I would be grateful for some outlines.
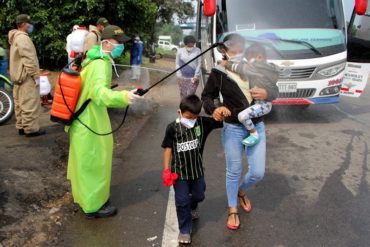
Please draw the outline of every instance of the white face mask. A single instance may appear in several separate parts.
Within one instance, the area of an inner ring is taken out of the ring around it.
[[[186,49],[188,52],[192,52],[194,48],[195,47],[186,47]]]
[[[189,119],[181,117],[180,121],[186,128],[190,129],[194,127],[196,122],[196,119]]]
[[[181,124],[183,124],[186,128],[190,129],[194,127],[196,123],[197,119],[192,119],[184,118],[179,110],[180,116],[180,120]]]

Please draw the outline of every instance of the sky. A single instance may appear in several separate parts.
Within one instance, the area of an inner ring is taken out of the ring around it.
[[[356,0],[343,0],[344,10],[346,19],[349,19],[353,10],[354,5],[354,1]]]
[[[354,7],[354,4],[355,0],[343,0],[344,10],[346,20],[349,21],[350,18]]]

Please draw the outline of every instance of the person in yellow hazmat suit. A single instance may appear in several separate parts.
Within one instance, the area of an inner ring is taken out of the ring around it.
[[[67,178],[71,181],[72,191],[74,202],[78,203],[88,218],[99,218],[112,216],[117,213],[117,209],[109,204],[110,188],[112,165],[113,141],[112,134],[103,136],[97,135],[93,133],[79,122],[75,120],[67,130],[69,134],[70,143]],[[87,99],[91,99],[89,104],[79,117],[82,122],[98,133],[106,133],[112,130],[108,113],[107,108],[115,108],[126,107],[130,104],[134,103],[142,98],[142,97],[133,93],[137,90],[127,91],[113,91],[111,88],[113,59],[119,57],[122,53],[124,49],[124,42],[128,41],[130,38],[126,36],[121,28],[113,25],[109,25],[103,30],[101,44],[93,47],[89,50],[83,63],[81,73],[82,85],[79,99],[76,108],[78,110]]]

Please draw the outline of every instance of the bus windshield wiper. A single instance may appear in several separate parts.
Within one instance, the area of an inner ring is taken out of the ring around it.
[[[320,55],[322,56],[323,54],[316,48],[311,44],[309,42],[298,40],[293,40],[287,39],[277,38],[273,40],[276,41],[274,40],[279,41],[290,43],[305,45],[305,46],[311,48],[309,49],[315,53],[315,54]]]
[[[266,40],[257,39],[259,38],[249,37],[242,37],[247,41],[262,43],[267,46],[268,46],[278,54],[281,58],[285,59],[285,57],[270,41],[269,39],[269,42],[264,41]]]

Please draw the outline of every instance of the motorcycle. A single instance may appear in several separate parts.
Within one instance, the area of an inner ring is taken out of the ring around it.
[[[1,74],[0,75],[0,125],[5,124],[12,116],[14,112],[14,103],[11,91],[13,84],[9,79]]]

